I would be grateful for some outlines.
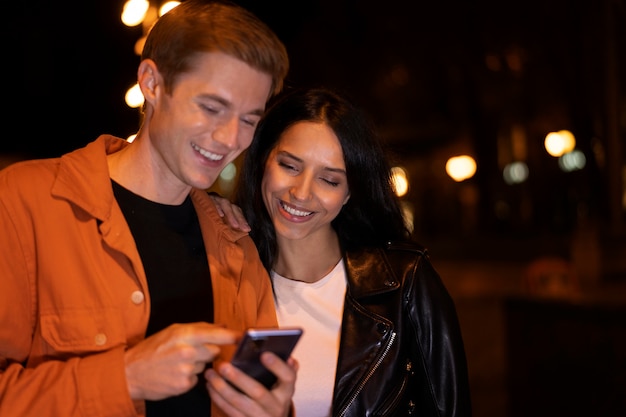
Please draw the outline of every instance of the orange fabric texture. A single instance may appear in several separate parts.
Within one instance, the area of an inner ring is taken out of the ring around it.
[[[0,416],[141,416],[144,412],[143,401],[133,403],[128,393],[125,376],[123,355],[125,350],[143,339],[149,316],[150,302],[145,273],[131,233],[113,194],[105,155],[128,145],[126,141],[104,134],[85,147],[59,158],[15,163],[0,173]],[[192,190],[192,196],[204,237],[213,286],[215,322],[234,329],[277,325],[270,281],[250,237],[225,225],[204,190]],[[224,353],[224,358],[230,358],[235,346]],[[217,410],[213,410],[213,416],[223,415]]]

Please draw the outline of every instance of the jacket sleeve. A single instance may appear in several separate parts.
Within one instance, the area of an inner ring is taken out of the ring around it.
[[[39,364],[31,364],[29,356],[34,346],[33,337],[39,330],[39,319],[37,271],[35,259],[37,252],[30,214],[31,207],[21,202],[19,193],[12,193],[6,185],[6,175],[0,174],[0,417],[44,417],[49,416],[68,417],[93,415],[106,416],[133,416],[137,414],[128,393],[125,381],[123,352],[122,348],[83,357],[74,356],[61,359],[42,358]]]
[[[438,411],[438,415],[444,417],[464,417],[471,416],[471,405],[467,364],[461,331],[454,303],[438,274],[433,267],[426,252],[420,259],[416,267],[413,285],[409,299],[418,301],[409,305],[409,312],[410,320],[416,332],[417,344],[421,350],[423,361],[421,365],[425,372],[425,376],[432,391],[433,400]]]

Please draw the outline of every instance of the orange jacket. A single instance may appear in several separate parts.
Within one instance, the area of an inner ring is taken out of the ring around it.
[[[144,401],[131,401],[126,384],[123,355],[125,350],[143,340],[149,317],[150,302],[145,273],[131,233],[113,194],[105,154],[115,152],[128,144],[124,140],[104,135],[85,147],[55,159],[18,162],[0,171],[0,417],[53,416],[140,416],[144,414]],[[222,222],[205,190],[193,190],[191,196],[198,215],[207,251],[213,288],[215,322],[233,329],[277,325],[270,281],[251,239],[248,235],[231,229]],[[224,358],[231,358],[233,347],[224,351]],[[213,407],[212,416],[223,415]]]

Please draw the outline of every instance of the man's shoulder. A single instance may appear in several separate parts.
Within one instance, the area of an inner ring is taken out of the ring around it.
[[[222,236],[229,241],[233,242],[237,242],[242,239],[249,238],[248,233],[231,227],[219,214],[215,204],[206,190],[192,189],[191,196],[202,228],[205,228],[213,234]]]
[[[16,187],[32,186],[36,187],[46,183],[55,176],[60,162],[60,158],[51,158],[49,159],[34,159],[18,161],[0,170],[0,188],[6,191]]]

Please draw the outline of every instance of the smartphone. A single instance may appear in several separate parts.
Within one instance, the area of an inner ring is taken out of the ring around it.
[[[288,359],[304,331],[300,328],[292,328],[260,328],[248,329],[245,333],[239,344],[231,362],[235,366],[254,378],[269,389],[273,386],[277,379],[275,375],[261,364],[260,360],[260,356],[262,352],[268,351],[272,352],[284,360]]]

